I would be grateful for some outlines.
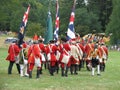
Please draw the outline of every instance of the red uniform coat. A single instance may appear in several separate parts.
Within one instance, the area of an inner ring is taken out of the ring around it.
[[[6,60],[11,61],[15,61],[15,56],[17,56],[19,54],[20,50],[18,46],[19,45],[13,44],[12,43],[9,47],[8,52],[9,53],[6,59]]]
[[[41,56],[41,63],[46,61],[45,58],[44,53],[46,53],[46,48],[44,44],[42,43],[39,44],[39,45]]]
[[[46,48],[46,53],[48,57],[48,59],[51,59],[47,61],[50,61],[51,65],[51,66],[55,66],[56,61],[57,63],[56,54],[57,50],[59,50],[59,48],[54,44],[49,44]]]
[[[56,61],[56,56],[55,55],[57,50],[59,50],[59,49],[55,44],[51,44],[47,46],[46,49],[46,54],[50,54],[50,61]]]
[[[71,49],[69,44],[67,43],[63,43],[65,44],[60,44],[59,49],[60,47],[60,59],[59,60],[61,64],[61,67],[64,68],[64,63],[61,62],[65,54],[66,55],[70,55],[68,53]],[[70,62],[68,62],[68,67],[70,64]]]
[[[34,65],[35,61],[35,58],[41,58],[39,45],[37,44],[33,44],[35,45],[31,45],[28,51],[28,63],[33,63]]]
[[[33,40],[38,40],[39,38],[36,33],[33,38]]]
[[[102,46],[103,49],[106,55],[108,56],[108,48],[106,46]]]
[[[82,49],[83,53],[85,52],[84,46],[80,43],[78,44],[81,49]]]
[[[41,52],[44,52],[45,54],[46,50],[45,45],[42,43],[39,44],[39,45]]]
[[[99,55],[99,59],[102,59],[103,53],[103,51],[101,47],[102,46],[98,46]]]
[[[85,52],[84,46],[80,43],[77,43],[76,45],[78,48],[80,52],[81,58],[82,60],[83,55]]]
[[[93,52],[94,46],[94,44],[86,44],[85,47],[86,59],[90,60],[90,59],[91,55],[90,57],[92,50]]]

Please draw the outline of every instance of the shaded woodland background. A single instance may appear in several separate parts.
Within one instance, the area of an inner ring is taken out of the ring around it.
[[[120,32],[120,24],[119,26],[120,18],[120,9],[119,11],[120,5],[120,0],[88,0],[88,5],[85,5],[84,0],[77,0],[75,12],[75,31],[78,33],[82,36],[89,33],[106,33],[106,35],[110,35],[108,34],[112,33],[111,40],[111,44],[116,44],[120,42],[120,34],[117,32]],[[23,15],[27,8],[29,3],[31,6],[30,12],[29,16],[26,31],[26,35],[29,36],[33,36],[35,32],[36,33],[39,35],[44,36],[44,35],[46,28],[47,16],[49,9],[51,12],[53,22],[53,26],[55,26],[55,22],[56,6],[56,0],[0,0],[0,31],[7,31],[18,32],[19,30],[20,25],[22,21]],[[59,35],[64,35],[67,30],[69,21],[69,19],[73,3],[73,0],[59,0],[60,12],[60,30]]]

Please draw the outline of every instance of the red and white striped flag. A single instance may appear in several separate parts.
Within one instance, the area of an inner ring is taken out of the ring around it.
[[[29,5],[26,12],[25,11],[23,18],[24,26],[25,28],[28,20],[28,17],[30,9],[30,5]]]
[[[25,35],[25,30],[28,19],[28,17],[30,9],[30,5],[29,5],[26,12],[24,14],[22,22],[20,26],[20,29],[18,35],[19,43],[18,41],[19,46],[23,43],[24,33]]]
[[[59,5],[58,0],[56,0],[56,14],[55,27],[54,36],[54,40],[58,40],[59,27],[59,23],[60,25],[59,20]]]

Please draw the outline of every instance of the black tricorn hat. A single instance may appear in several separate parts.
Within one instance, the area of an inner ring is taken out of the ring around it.
[[[61,41],[66,42],[67,42],[67,40],[64,36],[63,38],[62,36]]]
[[[49,43],[54,43],[56,41],[54,40],[50,40]]]

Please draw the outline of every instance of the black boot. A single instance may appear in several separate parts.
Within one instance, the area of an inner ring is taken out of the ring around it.
[[[57,75],[59,72],[59,68],[60,67],[56,66],[56,71]]]
[[[40,69],[40,74],[42,74],[42,69]]]
[[[64,68],[62,68],[61,71],[61,75],[63,78],[64,74]]]
[[[56,74],[60,73],[59,72],[59,65],[57,61],[56,66]]]
[[[67,75],[69,67],[67,66],[66,65],[65,76],[68,77],[68,75]]]
[[[42,63],[41,67],[39,71],[40,74],[42,74],[42,72],[43,68],[42,68],[44,64]]]
[[[40,76],[40,70],[37,70],[36,78],[39,78]]]
[[[103,71],[104,67],[103,63],[101,63],[100,66],[100,71]]]
[[[84,60],[81,60],[81,68],[84,68]]]
[[[44,65],[45,71],[47,68],[46,62],[45,61]]]
[[[32,71],[29,71],[29,78],[32,78]]]
[[[103,73],[105,70],[105,62],[103,65]]]
[[[73,75],[73,65],[71,65],[70,68],[71,75]]]
[[[10,61],[8,69],[8,74],[12,74],[12,69],[14,62],[12,62]]]
[[[16,64],[19,75],[20,73],[20,65],[18,64]]]
[[[80,62],[80,64],[78,66],[79,72],[81,70],[82,66],[82,62]]]
[[[74,70],[74,74],[77,75],[78,74],[77,71],[77,65],[74,65],[75,69]]]
[[[54,76],[53,71],[54,73],[54,68],[52,67],[51,66],[49,72],[50,70],[50,75],[53,76]]]

